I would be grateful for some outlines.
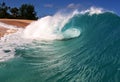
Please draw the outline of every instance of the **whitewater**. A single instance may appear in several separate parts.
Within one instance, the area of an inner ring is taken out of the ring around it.
[[[55,15],[51,16],[45,16],[30,24],[24,29],[22,28],[18,28],[17,26],[9,25],[0,22],[0,26],[6,28],[17,30],[17,32],[12,34],[6,35],[0,39],[0,81],[3,82],[34,82],[32,81],[39,82],[120,82],[120,56],[120,17],[114,13],[110,11],[107,11],[101,8],[100,8],[91,7],[91,8],[86,10],[80,11],[76,10],[70,13],[57,12]]]

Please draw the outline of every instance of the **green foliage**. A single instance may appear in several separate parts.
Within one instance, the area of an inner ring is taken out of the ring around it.
[[[30,19],[34,20],[38,18],[36,15],[35,9],[33,5],[27,4],[22,4],[20,8],[15,7],[11,8],[7,6],[6,5],[4,2],[0,4],[0,18],[15,18],[19,19],[17,18],[22,19]]]
[[[24,4],[19,8],[21,17],[27,19],[37,19],[36,14],[37,13],[33,10],[35,10],[33,5]]]
[[[10,11],[13,17],[18,17],[19,15],[18,16],[19,12],[19,9],[16,7],[12,8],[11,7]]]
[[[6,6],[6,4],[4,2],[0,4],[0,18],[7,18],[9,15],[8,11],[10,7]]]

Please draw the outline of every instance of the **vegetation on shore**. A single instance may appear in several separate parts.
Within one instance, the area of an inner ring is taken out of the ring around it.
[[[19,8],[15,7],[13,7],[13,8],[8,6],[3,2],[4,3],[0,3],[0,18],[6,18],[19,19],[27,19],[34,20],[38,19],[37,15],[36,14],[34,6],[30,4],[22,4]]]

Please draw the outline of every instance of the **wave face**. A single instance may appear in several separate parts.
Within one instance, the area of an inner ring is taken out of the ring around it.
[[[90,14],[90,11],[87,10],[85,13],[78,13],[69,18],[69,16],[65,23],[62,22],[62,26],[58,26],[59,28],[63,28],[58,31],[59,32],[63,34],[56,33],[56,30],[53,26],[52,22],[49,24],[52,29],[52,31],[47,28],[44,29],[48,29],[48,34],[43,32],[42,34],[38,32],[43,31],[44,28],[42,28],[36,27],[35,31],[29,32],[34,29],[31,26],[31,25],[26,28],[22,33],[23,34],[24,32],[26,36],[22,39],[19,43],[21,42],[25,44],[21,45],[20,45],[14,43],[14,45],[18,45],[14,47],[14,58],[11,59],[0,63],[0,81],[3,82],[57,82],[120,82],[120,78],[119,80],[120,74],[120,17],[115,14],[110,12],[106,12],[102,13],[101,12],[96,10],[98,13],[94,12]],[[44,20],[44,17],[43,19],[38,20],[38,22],[33,23],[33,26],[41,24],[39,21]],[[29,43],[24,43],[25,42],[29,41],[31,39],[37,39],[35,38],[39,38],[39,40],[34,40]],[[33,35],[34,33],[32,32],[37,32],[38,35],[43,35],[40,39],[39,36]],[[45,19],[50,21],[51,17],[46,17]],[[64,35],[64,39],[62,39],[58,36],[63,36]],[[25,37],[29,39],[27,40],[23,41]],[[4,51],[4,53],[9,53],[9,51]],[[56,36],[57,34],[57,38],[52,36],[52,35]],[[77,37],[73,39],[70,38],[73,37]],[[56,40],[54,39],[60,39],[60,40]],[[54,31],[53,33],[53,29],[55,29]],[[47,22],[45,24],[49,22],[47,21]],[[65,39],[66,36],[67,39]]]

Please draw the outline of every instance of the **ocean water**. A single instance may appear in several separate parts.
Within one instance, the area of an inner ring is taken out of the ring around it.
[[[27,26],[25,30],[23,29],[17,28],[13,26],[7,25],[0,23],[0,25],[4,25],[5,28],[9,27],[13,29],[18,29],[19,31],[18,32],[13,34],[7,35],[0,40],[0,82],[120,82],[120,17],[114,13],[112,12],[102,11],[104,10],[96,8],[92,8],[85,11],[80,12],[76,11],[70,14],[64,14],[58,13],[53,16],[49,16],[42,18],[35,22]]]

